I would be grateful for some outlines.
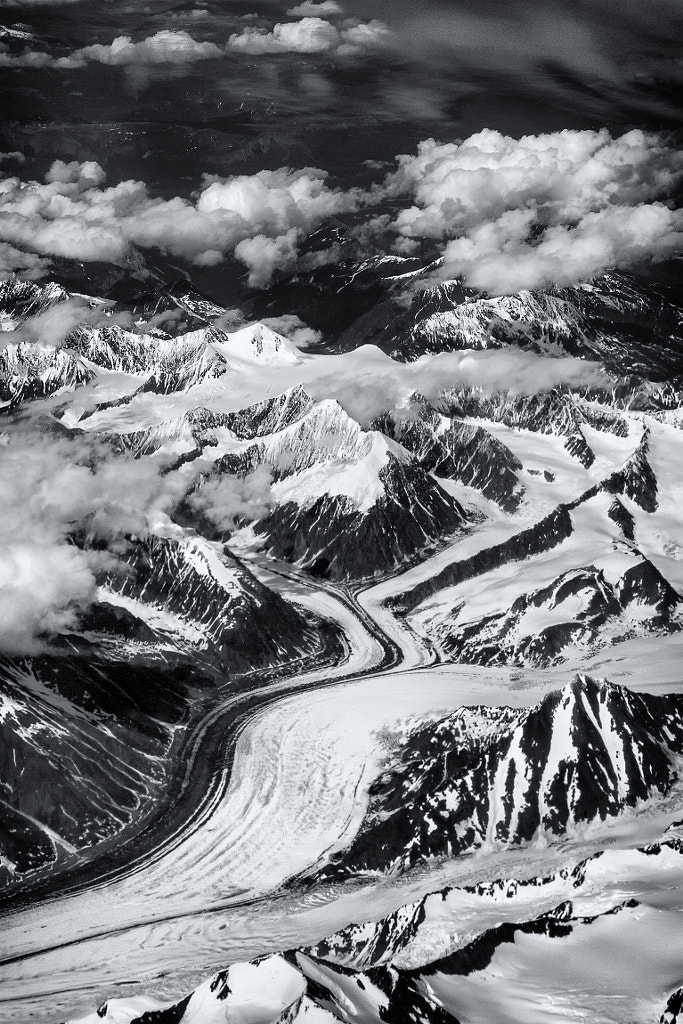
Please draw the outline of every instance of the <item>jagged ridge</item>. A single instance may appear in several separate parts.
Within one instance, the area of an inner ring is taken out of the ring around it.
[[[621,638],[640,632],[680,629],[681,623],[673,617],[681,600],[671,585],[648,559],[639,558],[614,585],[607,580],[603,570],[593,565],[569,570],[545,586],[522,595],[514,601],[506,612],[452,626],[458,613],[467,614],[464,603],[450,611],[445,622],[429,623],[429,632],[447,658],[468,663],[529,665],[544,666],[562,661],[565,648],[577,644],[584,646],[618,639],[614,629],[621,628]]]
[[[658,697],[633,693],[624,688],[578,676],[569,686],[548,696],[532,709],[487,708],[461,709],[443,722],[416,730],[371,790],[371,803],[362,828],[348,849],[339,854],[323,872],[328,876],[414,865],[425,857],[452,855],[489,843],[517,844],[531,840],[538,832],[558,836],[581,823],[604,819],[653,796],[666,794],[678,777],[671,755],[683,753],[683,696]]]
[[[404,416],[388,415],[377,421],[377,427],[412,453],[425,470],[439,476],[459,481],[481,491],[484,496],[496,502],[506,511],[513,512],[518,506],[524,492],[516,474],[522,467],[521,462],[506,446],[482,427],[463,423],[454,418],[441,415],[424,400],[413,400]]]
[[[198,648],[207,650],[212,662],[226,671],[249,671],[265,664],[276,664],[316,649],[316,636],[306,619],[290,605],[260,583],[243,564],[226,550],[219,554],[200,538],[181,541],[153,536],[132,545],[125,559],[129,571],[108,577],[107,584],[112,596],[119,595],[134,601],[133,612],[144,618],[145,605],[172,613],[196,630]]]

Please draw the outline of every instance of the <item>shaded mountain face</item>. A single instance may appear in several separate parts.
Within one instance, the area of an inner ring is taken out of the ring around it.
[[[358,578],[392,570],[445,536],[463,529],[468,518],[463,508],[410,452],[378,430],[365,431],[334,401],[313,402],[302,388],[296,388],[277,399],[232,414],[224,421],[239,439],[254,442],[217,460],[205,481],[218,481],[266,467],[271,477],[270,512],[257,520],[254,528],[269,552],[281,559],[295,562],[319,575],[335,579]]]
[[[523,465],[512,451],[482,426],[437,412],[425,400],[418,400],[412,403],[403,417],[387,416],[378,421],[378,428],[408,449],[424,469],[438,477],[460,482],[477,490],[486,498],[497,503],[504,511],[513,512],[523,498],[523,486],[516,475]]]
[[[678,778],[673,757],[683,752],[683,700],[680,696],[660,697],[632,693],[624,688],[581,677],[528,710],[482,707],[462,709],[441,722],[418,729],[391,755],[381,777],[371,786],[369,807],[363,825],[351,845],[322,870],[327,878],[371,871],[403,870],[432,857],[454,856],[487,844],[519,845],[542,836],[561,837],[588,823],[602,821],[644,801],[667,794]]]
[[[672,994],[667,1001],[665,1009],[660,1018],[660,1024],[677,1024],[683,1015],[683,988],[680,988]]]
[[[409,464],[390,453],[375,479],[363,489],[380,493],[369,509],[359,509],[348,495],[322,495],[306,502],[286,501],[256,524],[257,533],[266,536],[266,549],[278,557],[297,562],[317,575],[338,579],[353,578],[358,579],[395,569],[412,556],[427,549],[445,535],[451,535],[462,528],[466,520],[462,507],[418,466]]]
[[[659,530],[661,494],[655,464],[667,477],[665,448],[658,439],[656,455],[651,428],[639,425],[635,436],[622,429],[623,416],[601,419],[597,428],[584,419],[580,435],[576,433],[576,416],[582,412],[581,404],[557,395],[555,402],[524,409],[517,403],[486,404],[488,413],[495,407],[496,420],[468,419],[468,423],[487,423],[486,429],[521,457],[515,477],[526,485],[518,511],[502,529],[482,529],[479,543],[464,545],[465,556],[443,559],[435,573],[426,573],[388,602],[439,650],[444,659],[482,664],[547,665],[589,657],[590,652],[642,636],[660,636],[680,630],[680,582],[674,569],[674,584],[651,536]],[[562,483],[557,444],[564,437],[563,450],[576,466]],[[561,490],[568,495],[570,477],[575,496],[552,507],[553,496]],[[579,448],[573,443],[579,435],[584,443]],[[542,407],[549,414],[535,419]],[[664,501],[672,509],[670,494]]]
[[[676,631],[682,628],[679,613],[680,597],[652,563],[645,559],[636,560],[614,584],[606,578],[603,570],[593,566],[569,570],[544,587],[526,593],[517,598],[505,613],[491,615],[475,623],[468,620],[466,603],[429,623],[430,634],[437,640],[445,656],[459,661],[483,664],[546,665],[562,662],[575,647],[586,650],[646,633]]]
[[[336,655],[336,635],[312,617],[304,615],[258,581],[240,561],[196,536],[181,540],[152,536],[127,543],[116,566],[102,573],[97,602],[84,612],[75,627],[30,658],[4,659],[0,667],[0,726],[2,733],[0,864],[0,884],[10,893],[25,879],[30,883],[39,869],[65,870],[76,866],[84,853],[91,858],[101,844],[137,825],[166,801],[185,732],[196,719],[255,672],[279,671]]]
[[[420,268],[407,260],[365,269],[368,280],[374,275],[378,286],[384,286],[386,297],[347,329],[340,339],[340,344],[373,343],[399,359],[413,360],[429,352],[495,348],[514,346],[542,352],[560,351],[602,362],[616,376],[630,375],[664,383],[680,375],[681,310],[672,293],[623,273],[608,273],[582,286],[529,291],[492,298],[469,294],[453,281],[419,290]],[[413,301],[396,301],[405,289],[401,271],[409,275]]]
[[[509,428],[562,437],[567,451],[578,459],[585,468],[590,468],[596,458],[583,432],[586,427],[619,437],[628,436],[629,426],[625,417],[609,405],[593,403],[568,390],[554,389],[529,395],[519,395],[502,390],[492,394],[474,387],[448,389],[441,399],[440,406],[446,414],[453,418],[489,421],[493,424],[503,424]]]
[[[105,659],[64,655],[1,663],[0,698],[3,707],[0,855],[0,884],[11,889],[38,869],[51,866],[63,868],[77,862],[79,853],[115,835],[152,807],[162,790],[173,734],[186,716],[190,689],[201,684],[201,678],[189,668],[142,667]]]
[[[63,388],[87,383],[95,378],[94,364],[102,369],[143,377],[148,388],[163,393],[173,392],[221,375],[225,369],[224,361],[212,347],[212,342],[222,340],[221,332],[206,328],[175,338],[139,335],[114,325],[78,330],[69,340],[69,348],[59,349],[33,342],[8,345],[3,354],[4,397],[15,405],[27,398],[47,397]]]
[[[14,329],[23,319],[44,312],[59,303],[66,301],[68,293],[62,286],[54,282],[49,282],[45,284],[24,280],[17,276],[13,276],[0,282],[0,308],[2,312],[3,330]]]
[[[179,540],[152,537],[131,545],[118,571],[107,576],[102,591],[102,599],[88,625],[108,626],[103,604],[110,616],[109,623],[112,639],[117,637],[115,617],[118,612],[127,613],[150,631],[140,645],[141,656],[148,657],[166,644],[177,644],[178,655],[206,660],[209,666],[229,675],[275,665],[281,659],[315,652],[314,632],[308,621],[296,610],[258,581],[238,559],[209,545],[201,538]]]
[[[502,878],[469,885],[447,887],[403,906],[380,920],[371,920],[349,925],[305,950],[317,958],[355,970],[387,965],[412,971],[436,960],[443,962],[448,956],[455,971],[463,974],[484,968],[490,964],[497,947],[514,939],[515,925],[525,929],[536,912],[548,919],[568,919],[567,906],[568,898],[587,907],[599,891],[602,879],[628,874],[634,867],[643,879],[651,872],[672,878],[682,866],[683,849],[680,838],[675,837],[634,850],[613,849],[597,852],[578,862],[569,860],[545,874]],[[610,901],[615,909],[620,906],[624,893],[620,892]]]
[[[128,304],[71,294],[55,283],[39,285],[13,278],[0,283],[0,322],[9,339],[0,353],[1,398],[14,406],[27,399],[45,397],[65,388],[91,382],[99,371],[111,371],[138,377],[141,387],[164,395],[225,375],[232,358],[249,361],[290,361],[297,356],[285,340],[263,325],[227,333],[214,324],[226,311],[188,290],[163,289],[143,302]],[[58,337],[43,340],[49,329],[43,318],[51,311],[60,328]]]

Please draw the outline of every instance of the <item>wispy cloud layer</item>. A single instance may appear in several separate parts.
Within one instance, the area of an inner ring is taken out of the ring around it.
[[[113,455],[109,447],[97,441],[60,438],[25,423],[1,435],[2,451],[0,466],[0,647],[12,652],[30,652],[40,645],[40,636],[74,627],[80,612],[93,602],[96,590],[96,574],[111,557],[75,546],[71,540],[78,532],[108,542],[113,548],[124,534],[145,535],[150,522],[180,497],[179,482],[158,472],[160,467]]]
[[[374,347],[364,346],[340,360],[334,373],[319,375],[306,382],[306,389],[315,399],[335,398],[351,416],[366,426],[381,413],[400,409],[416,391],[434,402],[447,389],[466,386],[478,387],[489,393],[508,391],[518,394],[537,394],[559,386],[607,386],[610,379],[602,372],[599,364],[572,357],[543,358],[533,353],[510,349],[444,353],[424,356],[411,363],[397,363]]]
[[[194,510],[203,514],[221,530],[232,530],[239,519],[245,517],[252,520],[266,514],[273,503],[271,471],[266,465],[259,465],[251,472],[242,477],[236,476],[220,476],[207,479],[188,497],[188,505]]]

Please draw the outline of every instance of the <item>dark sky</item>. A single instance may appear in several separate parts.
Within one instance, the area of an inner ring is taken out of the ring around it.
[[[607,127],[612,131],[638,126],[667,130],[680,124],[679,86],[683,77],[677,49],[683,26],[680,3],[583,0],[564,2],[406,2],[402,0],[344,0],[343,16],[384,21],[391,33],[383,50],[344,58],[333,54],[243,54],[186,64],[107,66],[91,62],[80,68],[0,67],[3,118],[0,148],[25,152],[25,175],[41,174],[53,159],[95,159],[107,169],[109,180],[143,177],[158,194],[185,194],[198,186],[200,173],[251,173],[263,167],[316,165],[330,171],[341,185],[363,182],[364,160],[391,160],[397,153],[412,151],[420,138],[462,138],[487,125],[513,135],[568,128]],[[61,56],[92,43],[107,44],[123,33],[138,41],[162,29],[185,30],[196,40],[221,44],[248,25],[268,28],[290,20],[287,2],[189,2],[106,0],[58,3],[4,3],[0,22],[28,24],[38,37],[29,47]]]
[[[206,184],[202,176],[254,175],[265,169],[316,167],[328,173],[330,189],[366,189],[390,172],[398,153],[414,154],[420,140],[456,141],[490,127],[513,137],[572,129],[607,129],[614,139],[633,127],[661,133],[666,145],[676,147],[681,123],[683,8],[679,0],[428,0],[318,0],[318,9],[290,11],[295,0],[4,0],[0,13],[0,63],[0,172],[41,181],[54,161],[96,161],[105,170],[107,186],[132,179],[144,182],[150,197],[192,199]],[[230,36],[293,30],[307,14],[321,18],[323,31],[339,34],[340,44],[315,51],[230,46]],[[242,303],[246,275],[227,252],[222,266],[173,265],[224,305]],[[111,42],[124,35],[135,44],[167,31],[211,52],[200,59],[173,54],[159,61],[138,50],[122,63],[113,62]],[[367,30],[372,42],[350,46],[353,33]],[[83,290],[98,290],[98,278],[83,279]],[[20,245],[30,247],[31,227]],[[54,247],[37,250],[54,256]]]

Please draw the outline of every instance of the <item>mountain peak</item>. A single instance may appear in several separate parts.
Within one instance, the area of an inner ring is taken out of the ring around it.
[[[255,323],[233,332],[227,332],[220,344],[220,351],[227,358],[238,358],[244,362],[271,365],[291,365],[301,361],[302,357],[298,349],[282,336],[278,334],[262,323]]]

